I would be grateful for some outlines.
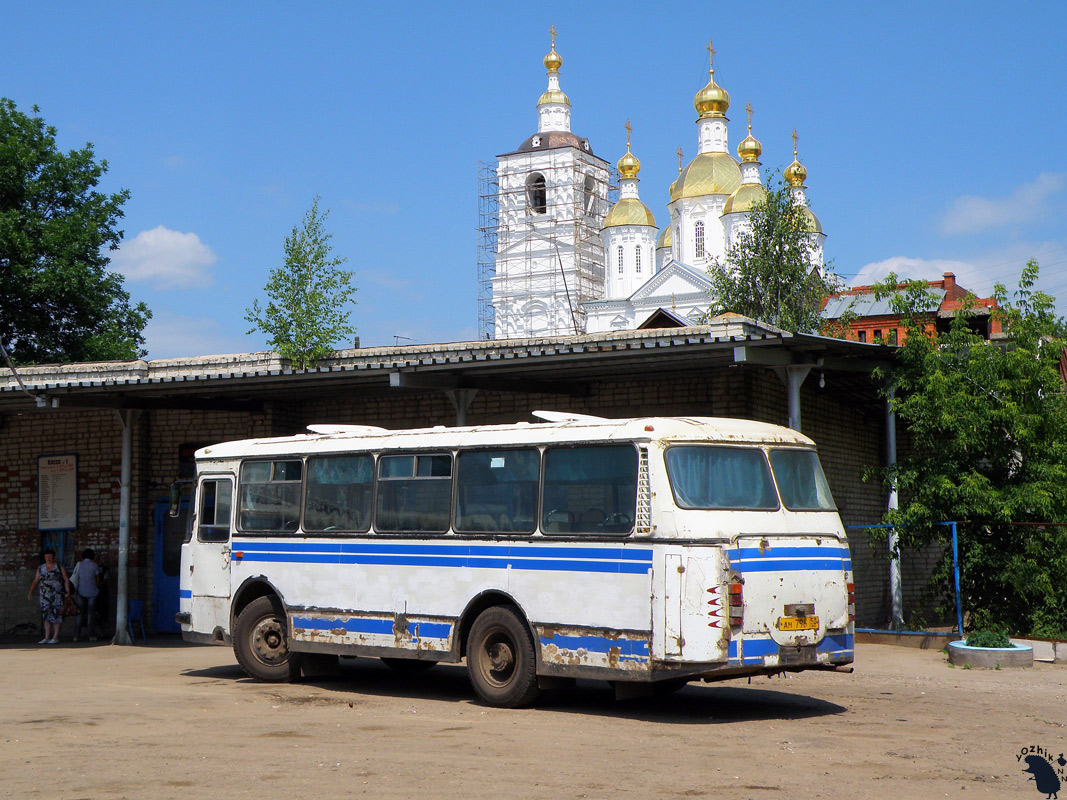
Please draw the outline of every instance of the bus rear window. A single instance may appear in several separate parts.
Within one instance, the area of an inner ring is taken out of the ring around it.
[[[636,505],[638,458],[636,449],[630,445],[557,447],[545,449],[545,457],[542,514],[542,530],[548,534],[558,533],[611,534],[629,533],[633,529]]]
[[[827,482],[816,453],[809,450],[792,450],[780,449],[771,451],[770,458],[772,467],[784,505],[791,510],[835,510],[835,505]]]
[[[777,510],[778,499],[763,451],[753,448],[704,446],[675,446],[665,451],[668,474],[676,504],[681,508],[696,509],[722,509]]]

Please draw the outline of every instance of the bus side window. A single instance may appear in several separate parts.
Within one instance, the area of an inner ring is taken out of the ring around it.
[[[415,455],[384,455],[379,458],[378,488],[375,527],[379,532],[420,532],[443,533],[448,532],[452,497],[452,456],[448,454],[419,454]]]
[[[633,530],[636,508],[638,457],[636,449],[630,444],[601,446],[552,447],[545,450],[544,482],[541,526],[545,533],[625,534]]]
[[[295,532],[299,528],[302,464],[300,460],[246,462],[242,465],[239,490],[238,527],[243,531]]]
[[[308,531],[366,532],[370,527],[373,481],[373,459],[370,455],[313,457],[308,459],[304,517],[304,528]]]
[[[457,461],[457,488],[455,530],[464,532],[533,533],[536,527],[536,514],[540,460],[538,450],[534,448],[507,450],[472,450],[460,452]]]
[[[201,484],[198,512],[198,539],[203,542],[225,542],[229,540],[232,490],[232,483],[229,478],[214,480],[204,480]]]

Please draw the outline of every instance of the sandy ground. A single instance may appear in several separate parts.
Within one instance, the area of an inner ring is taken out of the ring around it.
[[[415,677],[396,674],[373,659],[343,660],[342,679],[286,685],[261,685],[246,679],[228,649],[160,639],[146,646],[5,644],[0,647],[0,796],[18,798],[208,798],[217,797],[314,798],[604,798],[622,796],[646,798],[842,798],[1041,797],[1017,757],[1023,746],[1039,745],[1057,754],[1067,750],[1067,667],[1041,664],[1026,670],[981,671],[952,668],[942,653],[881,645],[860,645],[853,675],[817,673],[690,686],[669,697],[616,702],[605,683],[587,682],[547,695],[538,709],[491,709],[476,703],[462,666],[439,666]]]

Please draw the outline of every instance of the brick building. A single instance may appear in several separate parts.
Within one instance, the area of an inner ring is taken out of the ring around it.
[[[852,287],[829,299],[822,313],[827,320],[839,320],[847,311],[857,316],[849,321],[847,339],[870,343],[883,342],[890,345],[902,343],[906,335],[900,316],[893,312],[889,297],[876,297],[873,286]],[[1001,334],[1001,324],[992,314],[997,305],[994,297],[978,298],[957,284],[953,273],[945,272],[942,280],[929,282],[929,292],[932,297],[924,325],[928,332],[946,329],[953,318],[970,304],[968,324],[986,339],[995,338]],[[902,292],[905,284],[901,283],[899,287]]]
[[[308,424],[330,422],[399,428],[526,421],[534,409],[555,409],[612,417],[651,415],[732,416],[787,425],[792,418],[816,443],[846,526],[878,522],[888,501],[881,485],[861,479],[866,468],[885,464],[885,406],[869,376],[872,368],[892,356],[888,348],[814,336],[792,335],[738,317],[699,327],[629,331],[578,336],[342,351],[312,371],[293,371],[272,353],[20,368],[22,386],[4,369],[0,378],[0,634],[34,629],[38,621],[37,602],[25,599],[43,545],[54,545],[68,565],[82,548],[91,547],[113,568],[118,561],[123,429],[128,425],[129,481],[129,597],[147,602],[146,623],[158,630],[173,629],[170,592],[176,605],[178,552],[183,534],[161,513],[170,483],[191,473],[194,449],[218,441],[302,432]],[[859,625],[883,626],[890,615],[885,544],[869,542],[857,533],[853,539]],[[42,465],[56,455],[76,456],[75,515],[66,529],[41,531]],[[903,564],[905,575],[927,569],[907,556]],[[917,602],[920,582],[904,603]]]

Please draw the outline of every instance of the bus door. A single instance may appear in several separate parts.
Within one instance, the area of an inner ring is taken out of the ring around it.
[[[188,580],[193,602],[194,625],[198,630],[203,630],[197,619],[197,598],[230,598],[230,562],[231,558],[230,537],[232,519],[234,478],[232,474],[202,474],[197,483],[197,498],[191,539],[189,545],[192,552],[186,568],[190,574],[181,576]],[[212,601],[208,606],[219,606],[228,613],[228,603],[220,604]],[[225,615],[217,624],[225,625]]]

